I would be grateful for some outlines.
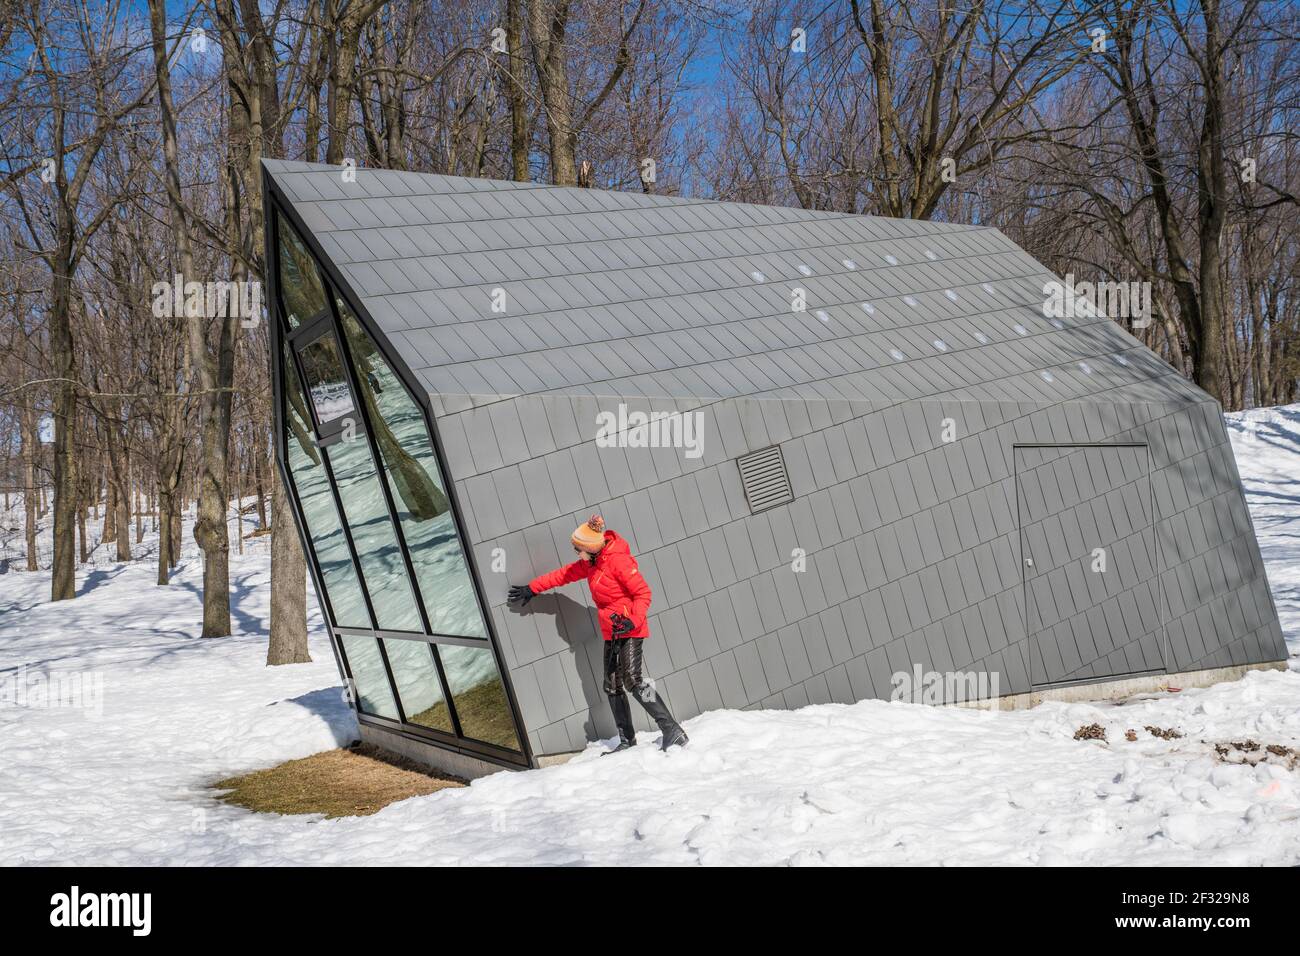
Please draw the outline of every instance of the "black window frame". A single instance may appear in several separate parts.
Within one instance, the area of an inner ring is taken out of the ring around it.
[[[364,420],[359,411],[358,397],[346,368],[348,360],[330,314],[325,313],[312,319],[310,326],[301,326],[292,337],[292,348],[301,377],[306,369],[302,355],[305,350],[325,338],[332,339],[344,371],[344,385],[348,391],[352,406],[350,410],[331,419],[322,421],[311,394],[311,383],[303,376],[303,385],[313,422],[318,446],[323,448],[340,440],[347,434],[359,434],[364,427]]]

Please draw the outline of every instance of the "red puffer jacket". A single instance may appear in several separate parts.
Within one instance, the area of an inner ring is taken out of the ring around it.
[[[614,532],[606,530],[604,534],[606,544],[592,563],[580,558],[572,563],[537,577],[530,582],[530,588],[537,593],[580,580],[587,579],[595,605],[596,604],[603,640],[612,640],[612,615],[616,613],[631,619],[634,625],[627,637],[644,638],[649,636],[647,615],[652,596],[651,589],[641,575],[626,541]]]

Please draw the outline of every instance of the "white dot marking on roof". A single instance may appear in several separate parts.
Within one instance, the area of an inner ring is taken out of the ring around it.
[[[891,349],[890,354],[892,358],[897,361],[903,361],[905,357],[904,353],[897,349]]]
[[[1014,328],[1018,335],[1024,336],[1028,334],[1028,330],[1024,326],[1020,324],[1015,324]]]
[[[861,305],[862,309],[869,314],[874,315],[876,310],[872,303],[868,302],[862,302]]]
[[[898,265],[898,260],[895,256],[891,254],[887,254],[884,259],[891,265]]]
[[[989,337],[985,334],[981,332],[976,332],[975,335],[976,340],[981,344],[986,345],[990,343]]]
[[[904,297],[904,302],[908,305],[915,308],[918,304],[917,300],[909,295]]]
[[[760,271],[751,271],[751,277],[757,282],[762,282],[766,281],[766,276]]]
[[[1092,367],[1086,361],[1082,361],[1078,363],[1079,369],[1086,374],[1091,375],[1092,373]]]
[[[830,319],[829,315],[826,311],[822,310],[818,310],[815,314],[818,319],[825,323],[829,323]]]
[[[1050,371],[1043,370],[1040,374],[1044,381],[1049,382],[1049,383],[1054,381],[1054,377]]]
[[[1124,355],[1120,354],[1117,354],[1113,357],[1116,363],[1122,366],[1127,366],[1130,364],[1128,359]]]
[[[986,282],[982,284],[982,288],[986,293],[993,294],[995,290],[993,286]]]
[[[958,301],[958,295],[951,289],[946,289],[945,292],[945,296],[949,299],[954,302]]]
[[[842,260],[843,265],[850,270],[854,270],[857,268],[857,264],[855,260],[846,258]]]
[[[935,262],[938,258],[936,254],[930,249],[925,250],[925,254],[928,259]]]
[[[808,277],[812,275],[813,273],[811,268],[805,264],[798,264],[798,270],[803,276]]]
[[[945,352],[949,349],[947,343],[941,339],[937,339],[932,342],[935,349],[941,352]]]

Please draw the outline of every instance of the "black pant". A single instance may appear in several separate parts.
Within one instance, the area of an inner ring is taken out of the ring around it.
[[[636,693],[643,684],[642,670],[643,648],[643,639],[622,637],[605,641],[604,656],[604,690],[607,695],[621,694],[628,691]]]
[[[634,743],[635,737],[625,692],[630,692],[647,712],[667,738],[680,729],[652,684],[644,679],[642,672],[643,638],[616,638],[605,642],[604,657],[604,689],[610,699],[611,709],[622,738]]]

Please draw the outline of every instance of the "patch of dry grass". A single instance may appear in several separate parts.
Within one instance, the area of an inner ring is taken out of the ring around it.
[[[486,681],[455,696],[457,713],[466,736],[516,751],[518,746],[503,685],[498,681]],[[414,723],[451,732],[450,716],[444,701],[440,701],[432,707],[407,719]]]
[[[412,760],[387,753],[369,745],[359,744],[349,748],[326,751],[217,782],[215,788],[224,792],[217,799],[258,812],[289,814],[322,814],[328,818],[373,814],[391,803],[451,787],[464,787],[466,782],[453,777],[436,775]]]

